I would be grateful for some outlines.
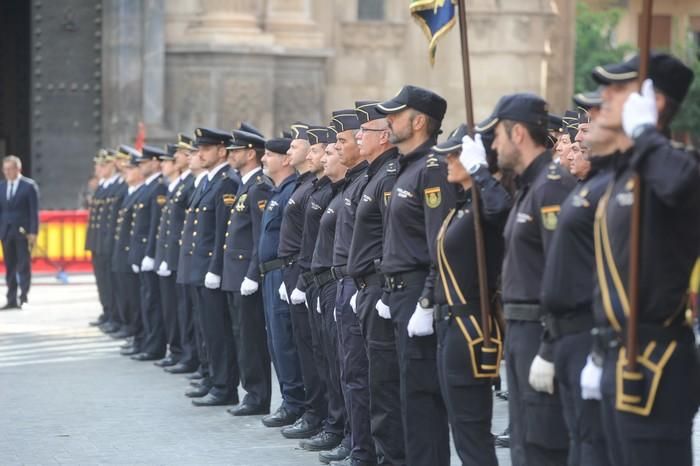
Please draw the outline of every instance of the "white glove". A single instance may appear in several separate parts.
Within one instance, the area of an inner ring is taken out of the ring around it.
[[[153,271],[155,266],[154,259],[150,257],[146,256],[142,259],[141,267],[141,271],[145,272],[152,271]]]
[[[586,400],[601,400],[602,398],[600,387],[602,375],[602,367],[600,367],[594,363],[590,354],[587,358],[587,362],[580,375],[580,382],[582,398]]]
[[[298,289],[299,288],[294,288],[289,298],[291,302],[291,304],[297,305],[301,304],[305,302],[306,297],[305,293]]]
[[[473,140],[469,135],[465,135],[462,140],[462,151],[459,157],[460,162],[469,173],[472,174],[476,172],[481,166],[486,166],[486,152],[482,141],[481,134],[477,133]]]
[[[289,303],[289,299],[288,299],[286,287],[283,281],[280,286],[278,291],[280,299],[285,302]]]
[[[247,277],[245,277],[240,287],[240,291],[241,295],[246,296],[252,295],[257,291],[259,287],[258,282],[252,280]]]
[[[357,314],[356,305],[356,301],[358,292],[355,292],[352,296],[350,300],[350,305],[354,313]]]
[[[637,132],[644,126],[656,126],[658,119],[658,111],[656,105],[656,98],[652,79],[646,79],[642,85],[641,93],[635,92],[628,96],[623,106],[622,117],[622,122],[623,128],[627,136],[631,138],[638,136]]]
[[[221,278],[220,276],[210,272],[207,272],[204,279],[204,286],[209,289],[218,289],[221,285]]]
[[[380,298],[375,306],[375,308],[379,316],[384,319],[390,319],[391,317],[390,309],[388,305],[384,304],[382,300]]]
[[[434,308],[424,308],[418,304],[417,304],[416,308],[409,321],[407,327],[409,337],[419,336],[426,336],[434,334],[433,324],[434,316],[433,318]]]
[[[336,322],[337,324],[337,319],[336,308],[334,308],[333,311],[333,318],[334,322]]]
[[[132,264],[131,266],[132,272],[138,274],[140,270],[138,265],[134,264]]]
[[[172,273],[173,272],[168,269],[168,264],[164,261],[162,261],[157,271],[156,270],[157,275],[161,276],[162,277],[167,277],[171,275]]]
[[[536,355],[531,365],[528,379],[531,386],[535,391],[549,393],[550,395],[554,393],[554,378],[555,372],[554,363],[547,361],[538,355]]]
[[[320,314],[322,313],[321,311],[320,302],[320,298],[317,298],[316,305],[316,312]]]

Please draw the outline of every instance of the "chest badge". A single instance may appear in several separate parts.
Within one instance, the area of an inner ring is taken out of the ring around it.
[[[231,206],[235,203],[236,197],[235,195],[231,194],[226,194],[222,195],[222,200],[225,206],[229,207]]]
[[[257,203],[260,211],[262,211],[265,209],[267,201],[265,200],[261,200]]]
[[[383,201],[385,206],[388,206],[389,202],[391,198],[391,191],[386,191],[388,192],[383,192]]]
[[[552,231],[557,227],[558,214],[560,210],[560,205],[554,205],[552,206],[546,206],[541,208],[542,223],[545,229]]]
[[[235,207],[236,211],[240,213],[241,212],[245,211],[246,207],[245,201],[247,200],[247,194],[242,194],[238,200]]]
[[[158,205],[162,207],[162,206],[166,204],[167,200],[167,199],[165,195],[159,195],[156,197],[156,201]]]
[[[424,196],[426,204],[429,208],[437,208],[441,203],[442,198],[441,193],[441,187],[434,187],[432,188],[428,188],[424,190]]]

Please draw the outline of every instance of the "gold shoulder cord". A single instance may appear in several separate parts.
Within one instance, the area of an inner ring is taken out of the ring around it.
[[[445,252],[444,245],[445,234],[450,222],[456,213],[456,209],[451,209],[442,225],[438,235],[438,259],[439,271],[447,299],[449,305],[454,305],[447,283],[445,272],[446,270],[454,289],[461,304],[468,304],[462,292],[449,263]]]

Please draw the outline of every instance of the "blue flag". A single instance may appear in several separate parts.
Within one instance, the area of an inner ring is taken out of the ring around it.
[[[411,14],[421,26],[428,38],[429,42],[429,53],[431,65],[433,65],[435,60],[436,48],[438,39],[453,27],[455,23],[455,5],[454,0],[411,0],[410,7]]]

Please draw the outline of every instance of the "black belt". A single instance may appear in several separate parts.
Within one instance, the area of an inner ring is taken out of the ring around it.
[[[330,271],[331,270],[336,280],[339,280],[348,276],[347,271],[347,267],[345,266],[339,266],[337,267],[331,267]]]
[[[692,328],[685,323],[679,322],[666,327],[660,324],[648,324],[642,323],[638,325],[638,339],[642,342],[646,342],[654,340],[659,341],[666,341],[675,340],[682,341],[687,338],[689,341],[694,340]],[[616,349],[625,344],[625,336],[611,327],[595,327],[590,331],[593,338],[592,352],[597,364],[602,366],[602,360],[605,353]]]
[[[301,277],[303,284],[307,287],[313,283],[314,283],[314,275],[315,275],[312,271],[308,271],[301,274]]]
[[[435,305],[434,319],[437,321],[447,320],[453,317],[460,317],[479,316],[480,310],[479,303],[471,302],[467,304],[447,305]]]
[[[370,274],[360,277],[354,279],[356,285],[358,289],[363,289],[369,286],[376,286],[381,287],[385,285],[385,280],[383,275],[379,273],[370,273]]]
[[[428,272],[425,268],[413,271],[405,272],[394,274],[385,274],[385,280],[386,286],[389,290],[394,291],[405,289],[410,284],[420,281],[424,281]]]
[[[594,326],[594,322],[592,312],[578,312],[573,314],[557,315],[547,314],[541,318],[542,322],[549,337],[553,339],[558,339],[564,336],[579,333],[586,331],[590,331]]]
[[[317,287],[320,288],[328,283],[336,280],[335,276],[333,272],[332,268],[331,268],[319,273],[314,274],[314,281]]]
[[[508,320],[535,321],[540,321],[540,304],[514,303],[504,303],[503,307],[505,319]]]
[[[259,268],[261,275],[263,275],[271,271],[277,270],[281,268],[290,266],[294,264],[298,257],[298,255],[294,255],[292,256],[288,256],[284,258],[279,258],[259,264]]]

